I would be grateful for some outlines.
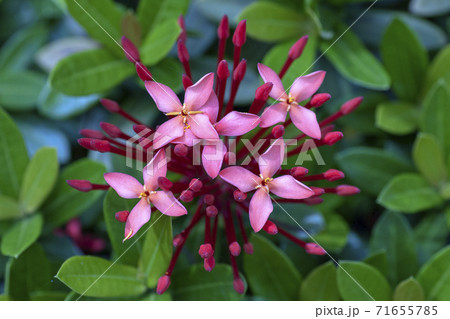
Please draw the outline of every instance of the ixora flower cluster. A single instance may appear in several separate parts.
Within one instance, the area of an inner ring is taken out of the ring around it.
[[[157,293],[164,293],[170,285],[170,277],[182,248],[193,227],[203,221],[205,229],[204,242],[200,245],[199,254],[204,260],[205,271],[211,271],[215,265],[214,253],[219,218],[223,218],[236,291],[244,293],[244,286],[237,267],[236,258],[241,252],[242,243],[245,253],[253,254],[253,247],[246,234],[243,215],[248,213],[251,226],[255,232],[264,231],[270,234],[281,234],[297,244],[311,254],[325,254],[324,249],[315,243],[306,243],[275,224],[269,218],[277,201],[314,205],[322,202],[321,194],[334,193],[341,196],[351,195],[360,192],[356,187],[346,185],[324,188],[306,186],[303,182],[322,180],[335,181],[344,178],[343,172],[332,169],[316,175],[308,175],[308,169],[298,166],[288,170],[280,168],[287,157],[298,156],[303,150],[302,145],[314,138],[314,146],[332,145],[343,137],[342,133],[333,130],[332,122],[354,110],[363,100],[359,97],[344,103],[336,113],[318,123],[314,109],[319,107],[330,99],[330,94],[317,93],[326,73],[319,71],[297,78],[292,85],[289,94],[285,92],[281,79],[295,59],[299,58],[307,42],[306,36],[298,40],[289,51],[287,59],[279,74],[263,64],[258,65],[259,72],[265,83],[256,90],[254,99],[247,113],[233,111],[234,99],[246,71],[246,59],[240,60],[241,49],[246,40],[246,21],[240,21],[232,38],[234,49],[233,67],[230,73],[224,54],[229,31],[228,20],[225,15],[218,28],[219,47],[216,73],[206,74],[194,84],[189,65],[189,56],[186,46],[186,31],[183,18],[178,19],[182,30],[177,44],[179,59],[184,67],[185,73],[182,78],[185,91],[183,104],[170,88],[154,80],[151,73],[140,61],[138,49],[126,38],[121,39],[126,56],[136,67],[137,72],[158,109],[167,116],[168,120],[155,129],[144,124],[124,111],[116,102],[105,99],[101,101],[106,109],[131,121],[138,138],[132,138],[110,123],[100,123],[104,132],[86,129],[80,132],[85,137],[78,140],[86,149],[119,154],[136,160],[141,159],[146,165],[143,170],[143,185],[133,177],[120,173],[105,173],[106,185],[93,184],[86,180],[69,180],[69,185],[81,191],[104,190],[112,187],[122,198],[140,198],[133,210],[117,212],[116,219],[125,223],[125,240],[134,236],[144,224],[150,220],[152,208],[168,216],[181,216],[189,213],[181,202],[196,202],[197,209],[193,213],[189,225],[179,234],[174,237],[173,243],[176,249],[165,274],[158,282]],[[286,127],[293,125],[300,131],[294,140],[302,143],[285,154],[286,142],[283,138]],[[165,176],[170,171],[183,175],[178,181],[171,181]],[[227,80],[231,76],[231,87],[228,102],[224,102]],[[248,141],[241,137],[252,130],[256,131]],[[242,242],[238,241],[235,229],[235,222],[240,231]],[[270,97],[277,101],[263,109]],[[263,152],[260,157],[255,150]],[[130,151],[129,141],[133,142]],[[257,145],[252,150],[249,146]]]

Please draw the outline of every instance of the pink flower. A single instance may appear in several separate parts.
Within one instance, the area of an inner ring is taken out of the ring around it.
[[[259,72],[265,83],[272,82],[273,86],[269,96],[279,102],[266,108],[261,117],[261,127],[269,127],[277,123],[285,121],[288,112],[293,123],[297,128],[310,137],[317,139],[321,139],[321,131],[314,112],[300,105],[299,103],[309,98],[318,90],[324,79],[325,75],[325,71],[317,71],[305,76],[298,77],[292,84],[289,94],[286,93],[280,78],[271,68],[259,63],[258,68]]]
[[[303,199],[315,195],[313,191],[290,175],[284,175],[276,178],[272,178],[280,168],[284,158],[285,143],[281,137],[273,143],[266,152],[259,157],[258,163],[260,173],[259,177],[243,167],[235,166],[226,168],[219,173],[220,177],[237,188],[244,193],[256,190],[250,202],[249,211],[250,224],[255,232],[260,231],[268,219],[273,209],[273,205],[269,194],[270,192],[282,198],[295,199]]]
[[[175,116],[158,127],[153,146],[157,149],[171,142],[184,144],[188,146],[192,146],[195,138],[200,139],[214,139],[218,138],[217,133],[212,124],[217,117],[218,111],[218,99],[213,91],[214,75],[212,72],[204,76],[196,83],[186,89],[184,103],[182,104],[175,93],[168,87],[160,83],[150,81],[144,82],[147,90],[155,102],[158,109],[163,112],[168,116]]]
[[[144,186],[133,177],[122,173],[106,173],[104,177],[107,183],[117,192],[120,197],[129,199],[134,198],[141,198],[131,211],[126,221],[125,230],[125,237],[124,241],[134,236],[141,227],[150,220],[151,213],[151,209],[150,205],[152,204],[162,213],[169,216],[178,216],[187,214],[187,210],[181,205],[170,191],[157,191],[158,187],[158,177],[166,177],[167,169],[167,164],[165,160],[165,153],[161,149],[153,158],[151,162],[144,168],[143,172]]]

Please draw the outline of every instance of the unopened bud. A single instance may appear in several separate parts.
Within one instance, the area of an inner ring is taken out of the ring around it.
[[[290,173],[293,177],[298,178],[302,177],[308,174],[309,170],[303,167],[299,166],[297,167],[295,167],[291,168]]]
[[[72,219],[66,224],[66,225],[65,229],[68,236],[74,239],[81,238],[82,234],[82,228],[80,220],[76,218]]]
[[[245,75],[246,71],[246,60],[244,59],[242,59],[238,64],[236,68],[233,72],[233,80],[237,82],[241,82],[243,79]]]
[[[272,128],[272,133],[273,137],[277,139],[283,136],[285,132],[285,129],[283,125],[276,125],[276,126]]]
[[[289,50],[288,55],[290,59],[294,60],[300,57],[306,45],[308,40],[308,36],[306,35],[305,35],[295,42]]]
[[[341,106],[340,111],[342,114],[346,115],[350,113],[356,109],[362,102],[363,101],[363,97],[356,97],[346,102]]]
[[[102,132],[96,130],[88,129],[82,129],[79,131],[80,135],[81,135],[87,138],[102,139],[104,138],[104,136]]]
[[[213,205],[214,203],[214,199],[215,201],[214,195],[210,194],[206,194],[204,198],[204,203],[207,205]]]
[[[343,172],[335,169],[328,169],[324,174],[325,179],[326,179],[329,181],[336,181],[344,178],[345,176]]]
[[[207,259],[213,256],[214,252],[213,248],[212,248],[211,244],[207,243],[208,244],[202,244],[199,249],[199,254],[203,259]]]
[[[336,187],[336,194],[340,196],[349,196],[354,195],[360,193],[360,189],[357,187],[349,185],[340,185]]]
[[[227,79],[230,75],[230,70],[229,72],[228,64],[226,60],[222,60],[218,65],[217,70],[217,77],[222,80],[223,80]]]
[[[247,198],[247,194],[239,190],[235,190],[233,193],[234,199],[238,202],[242,202]]]
[[[194,192],[198,192],[202,189],[203,185],[202,181],[196,178],[195,178],[191,180],[189,184],[189,188]]]
[[[117,138],[121,136],[123,134],[121,130],[116,125],[109,123],[105,122],[101,122],[100,125],[104,132],[112,138]]]
[[[93,189],[92,183],[90,181],[86,180],[68,180],[66,181],[68,185],[75,189],[83,192],[87,192]]]
[[[190,190],[185,190],[181,193],[180,198],[180,200],[184,202],[191,202],[194,198],[194,192]]]
[[[235,278],[233,282],[233,286],[235,290],[236,291],[240,294],[243,294],[245,291],[245,287],[244,282],[239,278]]]
[[[309,254],[316,255],[325,255],[326,253],[326,251],[319,245],[315,243],[306,243],[305,247],[305,251]]]
[[[121,39],[122,48],[124,52],[126,57],[130,62],[135,63],[140,61],[140,57],[139,52],[135,45],[127,38],[124,35]]]
[[[273,87],[273,83],[269,82],[266,83],[260,86],[256,89],[255,95],[255,99],[258,100],[264,101],[268,99],[269,97],[269,95]]]
[[[229,246],[229,250],[231,254],[231,255],[235,256],[239,256],[240,252],[241,252],[241,248],[238,242],[234,241]]]
[[[243,45],[246,41],[246,20],[243,20],[238,23],[238,24],[233,35],[233,39],[232,40],[233,44],[237,47],[242,47]]]
[[[160,295],[164,293],[168,288],[170,285],[170,277],[167,275],[163,275],[165,276],[160,277],[157,284],[156,293]]]
[[[178,41],[177,43],[178,53],[178,57],[181,62],[184,63],[188,62],[190,57],[189,58],[189,54],[185,44],[183,41]]]
[[[215,266],[215,260],[214,256],[212,256],[204,260],[204,269],[209,272],[211,272]]]
[[[188,153],[188,147],[186,145],[182,144],[178,144],[174,147],[174,151],[175,155],[176,155],[180,157],[185,157]]]
[[[108,99],[101,99],[100,101],[103,106],[110,112],[112,113],[116,113],[120,111],[121,109],[118,103],[112,100]]]
[[[309,104],[312,108],[313,107],[317,108],[321,106],[326,102],[331,99],[331,95],[327,93],[320,93],[314,95],[309,102]]]
[[[136,71],[140,79],[145,82],[146,81],[153,81],[152,75],[151,73],[146,66],[139,62],[137,63],[136,64]]]
[[[118,221],[122,223],[125,223],[127,220],[130,212],[128,211],[120,211],[115,214],[115,219]]]
[[[80,138],[76,141],[78,142],[80,146],[89,150],[97,150],[92,146],[91,142],[93,140],[90,138]]]
[[[151,131],[146,125],[140,124],[137,124],[133,125],[133,131],[137,134],[141,135],[141,133],[149,133]]]
[[[229,36],[229,27],[228,16],[226,15],[224,15],[220,22],[219,26],[217,30],[217,35],[219,39],[227,39]]]
[[[218,209],[213,205],[209,205],[211,206],[207,206],[206,211],[206,215],[211,218],[217,216],[218,214]]]
[[[254,249],[253,245],[249,242],[248,242],[244,244],[244,250],[246,254],[251,254],[249,255],[253,254],[254,250]]]
[[[159,188],[160,188],[165,191],[169,191],[172,188],[173,184],[168,178],[161,176],[159,177],[158,177],[157,181]]]
[[[307,198],[302,201],[307,205],[311,205],[310,206],[314,205],[318,205],[322,203],[323,202],[323,198],[319,197],[310,197],[312,198]]]
[[[183,87],[185,90],[189,87],[193,85],[192,79],[188,76],[185,74],[183,74],[182,77],[182,81]]]
[[[96,150],[101,153],[109,152],[111,148],[111,146],[109,142],[105,140],[91,140],[91,146]]]
[[[173,239],[173,246],[176,247],[180,246],[184,241],[184,237],[180,234],[177,234]]]
[[[276,235],[278,233],[278,229],[276,225],[272,222],[269,220],[268,219],[263,227],[263,230],[269,234],[272,235]]]
[[[335,132],[331,132],[327,133],[323,139],[323,142],[328,145],[333,145],[337,142],[343,138],[343,133],[338,131],[333,131]]]
[[[323,188],[311,186],[310,189],[314,192],[314,196],[320,196],[324,194],[325,192],[325,190]]]

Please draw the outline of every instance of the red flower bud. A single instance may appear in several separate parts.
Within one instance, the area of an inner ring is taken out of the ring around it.
[[[79,131],[80,135],[81,135],[87,138],[102,139],[104,138],[104,136],[102,132],[96,130],[88,129],[82,129]]]
[[[170,180],[165,177],[161,176],[160,175],[157,180],[159,188],[160,188],[165,191],[169,191],[172,188],[173,184]]]
[[[245,291],[245,287],[244,282],[239,278],[235,278],[233,282],[233,286],[235,290],[236,291],[240,294],[243,294]]]
[[[243,192],[242,192],[239,190],[235,190],[233,193],[234,199],[238,202],[242,202],[247,198],[247,194]]]
[[[91,146],[96,150],[101,153],[109,152],[111,148],[111,146],[109,142],[105,140],[93,140],[95,139],[91,140]]]
[[[305,247],[305,251],[309,254],[316,255],[325,255],[326,253],[326,252],[322,247],[315,243],[306,243]]]
[[[151,130],[146,125],[136,124],[134,125],[133,126],[133,131],[137,134],[141,135],[141,133],[150,133]]]
[[[188,153],[188,147],[183,144],[178,144],[174,147],[174,151],[175,155],[181,157],[185,157]]]
[[[272,235],[276,235],[278,233],[278,229],[276,225],[272,222],[269,220],[268,219],[263,227],[263,230],[267,232],[268,234]]]
[[[317,197],[310,197],[312,198],[307,198],[302,201],[307,205],[317,205],[322,203],[323,202],[323,198]]]
[[[146,81],[153,81],[152,75],[151,73],[146,66],[139,62],[140,63],[136,63],[136,71],[140,79],[145,82]]]
[[[179,40],[177,43],[178,53],[178,57],[180,61],[180,62],[184,63],[189,61],[189,55],[188,51],[184,42]]]
[[[244,250],[246,254],[253,254],[254,250],[254,249],[253,245],[249,242],[248,242],[244,244]]]
[[[128,211],[120,211],[115,214],[115,219],[120,222],[123,223],[125,223],[126,222],[130,212]]]
[[[235,256],[239,256],[240,252],[241,252],[241,248],[238,242],[234,241],[229,246],[229,250],[231,254],[231,255]]]
[[[118,138],[123,134],[121,130],[116,125],[109,123],[105,122],[101,122],[100,125],[100,126],[106,134],[107,134],[112,138]]]
[[[93,186],[91,182],[87,180],[66,180],[67,184],[78,191],[87,192],[93,189]]]
[[[77,140],[79,144],[80,145],[85,148],[89,150],[96,150],[91,144],[92,139],[90,138],[80,138]]]
[[[80,220],[76,218],[69,220],[68,223],[66,225],[65,229],[68,236],[73,239],[77,239],[81,238],[82,234],[82,228]]]
[[[246,41],[246,20],[243,20],[238,23],[238,24],[233,35],[233,39],[232,40],[233,44],[237,47],[242,47],[243,45]]]
[[[272,128],[272,133],[273,137],[277,139],[283,136],[285,132],[285,129],[283,125],[278,125]]]
[[[223,80],[227,79],[230,75],[230,70],[229,72],[228,64],[226,60],[222,60],[218,65],[217,70],[217,75],[219,79]]]
[[[306,45],[308,40],[308,36],[306,35],[305,35],[295,42],[289,50],[288,55],[289,58],[293,60],[294,60],[300,57]]]
[[[103,106],[110,112],[112,113],[116,113],[120,111],[121,109],[118,103],[112,100],[108,99],[101,99],[100,101]]]
[[[126,57],[130,62],[135,63],[140,61],[140,57],[139,52],[135,45],[127,38],[124,35],[121,39],[122,48],[124,52]]]
[[[183,190],[180,196],[180,200],[184,202],[191,202],[194,198],[194,192],[190,190]]]
[[[207,205],[213,205],[214,203],[214,199],[215,201],[214,195],[210,194],[206,194],[204,198],[204,203]]]
[[[224,15],[220,22],[219,26],[217,30],[217,35],[219,39],[227,39],[229,36],[229,29],[228,16],[226,15]]]
[[[215,266],[215,260],[214,256],[212,256],[204,260],[204,269],[209,272],[211,272]]]
[[[343,138],[343,134],[342,132],[334,131],[335,132],[331,132],[327,133],[323,139],[323,142],[328,145],[332,145],[334,144]]]
[[[182,77],[182,81],[183,87],[185,90],[189,87],[193,85],[193,83],[190,77],[185,74],[183,74]]]
[[[338,170],[334,169],[330,169],[324,173],[324,177],[329,181],[334,181],[342,179],[345,177],[344,173]]]
[[[195,178],[190,181],[189,186],[190,189],[195,192],[199,192],[202,189],[203,185],[203,184],[199,179]]]
[[[331,99],[331,95],[327,93],[318,93],[320,94],[315,94],[311,99],[309,103],[310,106],[315,108],[319,107],[329,100]]]
[[[207,206],[206,211],[206,215],[211,218],[212,217],[214,217],[218,215],[218,209],[213,205],[209,205],[211,206]]]
[[[167,275],[163,275],[165,276],[160,277],[158,281],[156,289],[156,293],[161,295],[162,294],[167,290],[170,285],[170,277]]]
[[[309,171],[306,168],[298,166],[299,167],[295,167],[291,168],[290,173],[293,177],[297,178],[302,177],[308,174]]]
[[[342,114],[346,115],[350,113],[356,109],[362,102],[363,101],[363,97],[360,96],[352,99],[346,102],[341,106],[340,111]]]
[[[236,68],[233,72],[233,80],[237,82],[241,82],[243,79],[245,75],[246,71],[246,60],[244,59],[242,59],[239,63]]]
[[[273,84],[270,82],[268,82],[258,87],[255,93],[255,99],[264,101],[268,99],[269,97],[269,95],[273,87]]]
[[[173,246],[176,247],[180,246],[184,241],[184,237],[180,234],[177,234],[173,239]]]
[[[360,193],[360,189],[354,186],[348,185],[340,185],[336,187],[336,194],[340,196],[348,196]]]
[[[208,244],[202,244],[199,249],[199,254],[203,259],[207,259],[213,256],[214,252],[213,248],[212,248],[211,244],[207,243]]]
[[[314,196],[319,196],[324,194],[325,192],[325,190],[323,188],[311,186],[310,188],[314,193],[313,197]]]

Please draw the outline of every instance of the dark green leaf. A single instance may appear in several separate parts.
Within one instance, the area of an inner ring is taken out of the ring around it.
[[[337,281],[340,294],[345,301],[370,301],[374,300],[379,301],[383,301],[390,300],[391,296],[391,289],[385,277],[375,268],[361,262],[344,261],[341,262],[337,272]]]
[[[421,269],[417,275],[417,279],[424,289],[427,300],[434,300],[445,301],[449,300],[450,296],[450,246],[444,248],[433,256]]]
[[[381,47],[381,53],[384,64],[392,80],[392,89],[400,99],[415,102],[424,77],[428,62],[427,52],[411,29],[401,19],[394,19],[385,32]]]
[[[170,289],[174,300],[193,301],[207,300],[216,301],[235,301],[239,300],[243,297],[233,289],[233,275],[232,268],[228,265],[220,264],[216,264],[212,272],[206,272],[203,267],[203,264],[198,264],[173,273],[171,280],[172,283]]]
[[[173,238],[171,217],[164,215],[159,212],[154,212],[149,223],[149,227],[145,237],[145,239],[142,250],[142,255],[139,264],[139,271],[147,280],[147,287],[155,287],[159,278],[163,275],[167,268],[172,257]]]
[[[128,10],[123,16],[121,23],[121,27],[122,35],[126,37],[138,48],[141,44],[142,33],[141,26],[137,17],[132,10]]]
[[[21,216],[21,210],[18,202],[14,199],[8,196],[2,195],[0,195],[0,221],[10,219],[14,219],[20,216]]]
[[[404,135],[409,134],[415,131],[417,127],[418,117],[418,112],[417,108],[413,105],[409,103],[400,101],[386,101],[378,105],[376,109],[376,126],[381,129],[389,133],[397,135]]]
[[[380,218],[375,225],[372,234],[370,246],[372,252],[383,250],[386,252],[388,264],[388,279],[394,285],[403,280],[416,273],[418,267],[417,260],[417,255],[413,245],[414,241],[413,233],[406,219],[398,213],[386,212]]]
[[[152,74],[155,80],[168,86],[173,89],[176,93],[178,91],[182,88],[181,77],[178,75],[183,72],[180,63],[176,60],[172,58],[165,58],[156,65],[152,67]]]
[[[417,280],[411,277],[399,283],[394,292],[393,301],[421,301],[425,300],[424,292],[420,284]]]
[[[156,26],[170,19],[177,18],[181,15],[185,14],[188,8],[190,0],[140,0],[138,7],[137,12],[142,28],[143,34],[146,35],[149,31],[153,30]]]
[[[413,153],[413,158],[417,168],[425,179],[433,185],[438,186],[446,180],[447,175],[443,152],[441,147],[433,135],[425,133],[419,133],[414,144]]]
[[[419,260],[423,263],[431,259],[431,257],[445,245],[447,237],[449,233],[449,227],[446,223],[444,214],[441,213],[436,215],[429,215],[425,216],[415,228],[414,233],[417,252],[418,250]]]
[[[337,285],[337,274],[335,265],[330,261],[318,267],[311,272],[304,280],[301,286],[300,300],[323,301],[338,301],[340,297]]]
[[[0,104],[9,110],[20,111],[30,110],[34,108],[39,95],[45,84],[45,78],[40,74],[33,71],[5,71],[0,73]]]
[[[40,214],[36,214],[32,216],[18,221],[9,229],[5,233],[2,240],[1,245],[1,250],[2,254],[16,258],[37,240],[41,233],[43,223],[43,219]]]
[[[364,263],[374,267],[375,268],[380,271],[380,272],[383,276],[387,276],[389,271],[389,267],[387,257],[386,251],[385,250],[381,250],[372,254],[363,260]]]
[[[96,297],[114,297],[138,295],[145,291],[145,285],[137,279],[137,270],[132,267],[112,262],[98,257],[90,256],[75,256],[65,261],[57,273],[56,277],[74,291],[85,296]]]
[[[413,13],[419,15],[428,17],[433,16],[438,16],[447,14],[450,10],[450,2],[441,0],[411,0],[409,4],[409,10]]]
[[[69,56],[61,60],[53,70],[50,75],[50,83],[52,87],[67,95],[74,95],[78,96],[107,91],[120,83],[127,77],[134,73],[134,69],[127,60],[120,60],[103,49],[79,52]]]
[[[395,176],[377,197],[377,202],[388,209],[408,213],[416,213],[420,211],[428,209],[441,204],[442,200],[438,193],[418,174],[408,173]]]
[[[253,234],[250,240],[254,247],[254,254],[250,255],[244,255],[244,271],[250,287],[254,295],[270,300],[296,300],[298,297],[298,293],[302,279],[300,274],[295,267],[290,259],[270,241],[259,235]]]
[[[450,45],[446,45],[448,46],[443,47],[436,56],[433,60],[429,68],[428,67],[426,78],[422,90],[422,94],[426,95],[428,92],[438,80],[442,78],[446,82],[449,87],[450,83]]]
[[[367,147],[355,147],[339,153],[336,157],[337,162],[348,178],[365,192],[367,192],[376,196],[389,181],[393,177],[397,174],[413,170],[403,159],[402,159],[388,151]]]
[[[324,216],[326,223],[325,229],[316,235],[315,236],[315,240],[328,251],[339,252],[346,245],[349,232],[349,227],[347,223],[344,218],[337,214],[328,214]]]
[[[22,206],[26,213],[31,213],[38,209],[51,191],[56,181],[58,173],[58,162],[56,150],[52,148],[45,147],[38,150],[33,157],[26,169],[21,189],[20,200]]]

